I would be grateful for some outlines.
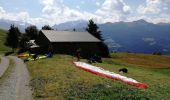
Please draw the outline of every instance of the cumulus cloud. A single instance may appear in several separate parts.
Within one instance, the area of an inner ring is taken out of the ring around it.
[[[31,17],[29,15],[28,12],[24,12],[14,13],[7,13],[1,6],[0,8],[0,19],[4,19],[17,20],[15,21],[20,20],[21,21],[25,21]]]
[[[5,11],[1,6],[0,8],[0,19],[2,19],[5,13]]]
[[[24,21],[29,20],[30,16],[28,12],[20,12],[17,17],[16,19],[19,20]]]
[[[88,12],[79,12],[79,11],[75,9],[72,9],[68,7],[63,4],[63,0],[41,0],[41,4],[45,7],[42,9],[43,17],[50,20],[51,20],[50,23],[51,24],[61,23],[64,22],[83,19],[83,20],[87,20],[88,17],[89,19],[94,17],[98,17],[96,16],[95,15]],[[77,7],[79,10],[80,6],[77,6]]]
[[[168,14],[159,14],[161,15],[153,16],[144,15],[138,16],[133,16],[128,18],[127,21],[128,22],[134,21],[142,19],[146,20],[148,22],[156,24],[161,23],[170,23],[170,15]]]
[[[5,11],[1,6],[0,9],[0,13],[5,13]]]
[[[146,3],[142,5],[141,4],[138,8],[138,13],[143,14],[158,14],[164,12],[169,9],[170,1],[170,0],[146,0]]]
[[[137,10],[132,8],[122,0],[106,0],[102,3],[96,0],[92,0],[92,3],[96,4],[98,9],[97,10],[93,12],[81,11],[78,9],[82,6],[79,5],[74,9],[67,6],[63,3],[63,0],[38,0],[41,2],[40,3],[43,7],[40,13],[41,16],[34,18],[27,12],[25,11],[21,11],[17,13],[13,13],[7,12],[1,7],[0,8],[0,19],[7,19],[26,22],[42,27],[40,26],[46,24],[52,25],[61,23],[69,21],[82,20],[86,20],[93,19],[95,22],[100,23],[110,22],[127,21],[132,21],[140,19],[144,19],[149,22],[157,23],[162,22],[170,22],[170,0],[146,0],[146,2],[142,4],[137,7]],[[79,3],[85,5],[86,0],[83,0]]]
[[[43,5],[42,11],[41,14],[42,16],[35,18],[30,17],[29,13],[27,12],[10,13],[6,13],[4,9],[1,6],[0,10],[0,14],[3,16],[0,16],[1,17],[12,20],[18,20],[30,23],[32,24],[41,25],[44,23],[47,24],[52,25],[69,21],[80,20],[87,20],[92,19],[96,22],[99,23],[110,22],[114,22],[119,21],[124,19],[126,14],[127,15],[130,12],[131,8],[122,1],[124,0],[105,0],[102,5],[98,2],[94,1],[92,2],[97,3],[95,4],[102,6],[98,9],[97,9],[95,13],[85,12],[87,11],[81,11],[81,12],[75,9],[72,9],[65,5],[64,6],[63,0],[40,0],[40,4]],[[81,1],[81,3],[84,3],[84,1]]]
[[[105,22],[109,21],[113,22],[123,20],[124,16],[130,13],[131,9],[130,6],[126,5],[123,1],[124,0],[105,0],[101,7],[101,8],[96,11],[96,14],[100,16],[103,16],[103,19],[106,19]]]
[[[100,6],[100,2],[96,2],[96,5],[99,6]]]
[[[0,9],[0,19],[10,20],[15,21],[19,21],[33,24],[34,25],[35,25],[39,26],[44,25],[50,22],[49,21],[49,20],[42,18],[38,17],[40,18],[34,18],[30,17],[29,13],[25,11],[24,11],[17,13],[12,13],[6,12],[1,6]],[[25,23],[20,23],[23,24]]]
[[[103,4],[98,3],[100,2],[92,1],[97,5],[101,5],[101,6],[95,13],[91,13],[84,11],[85,12],[81,12],[75,9],[72,9],[68,7],[63,4],[63,0],[41,0],[41,3],[44,7],[42,11],[44,17],[51,20],[51,24],[59,23],[68,21],[77,20],[87,20],[92,19],[97,22],[99,23],[110,22],[114,22],[122,20],[125,18],[125,15],[129,14],[131,10],[131,8],[122,1],[124,0],[105,0]],[[83,2],[84,4],[84,1],[80,2],[82,3]],[[77,8],[79,8],[78,6]]]
[[[132,21],[136,19],[136,20],[139,19],[144,19],[149,22],[156,23],[154,24],[158,23],[163,22],[167,23],[170,22],[170,0],[146,0],[145,3],[144,3],[138,6],[140,7],[137,8],[137,12],[136,16],[132,16],[131,18],[128,18],[128,20]]]

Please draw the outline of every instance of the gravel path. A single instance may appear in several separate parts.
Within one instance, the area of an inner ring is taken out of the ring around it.
[[[1,57],[0,70],[0,78],[2,76],[7,69],[9,65],[9,59],[5,57]]]
[[[29,81],[30,79],[28,71],[25,64],[24,64],[22,60],[16,57],[11,56],[10,58],[11,58],[15,61],[15,65],[16,65],[13,69],[11,73],[7,79],[5,79],[0,87],[0,100],[33,100],[32,95],[31,89],[30,89],[29,85]]]

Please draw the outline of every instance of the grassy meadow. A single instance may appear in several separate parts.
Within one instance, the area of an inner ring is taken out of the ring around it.
[[[103,58],[103,63],[95,63],[92,65],[98,66],[110,71],[121,74],[125,76],[133,78],[140,82],[148,84],[149,88],[147,90],[134,87],[128,85],[121,82],[92,74],[81,69],[75,67],[72,62],[76,60],[74,57],[67,55],[56,55],[52,58],[33,61],[27,62],[28,67],[31,77],[30,85],[32,86],[33,91],[33,95],[36,100],[80,100],[84,99],[93,100],[147,100],[168,100],[170,97],[170,57],[168,56],[147,55],[141,54],[119,53],[113,53],[110,58]],[[11,50],[4,46],[5,36],[6,31],[0,29],[0,55]],[[125,74],[119,73],[118,70],[121,68],[127,68],[129,73]],[[87,62],[85,59],[81,59],[82,61]],[[11,69],[8,69],[7,74],[9,73]]]
[[[75,67],[72,62],[76,59],[72,56],[66,55],[56,55],[52,58],[33,61],[27,62],[28,67],[30,74],[32,78],[30,84],[33,90],[33,95],[36,100],[43,100],[41,99],[50,100],[81,100],[79,99],[98,100],[168,100],[170,97],[170,57],[164,56],[158,56],[138,54],[116,53],[111,55],[111,58],[103,58],[103,63],[96,63],[92,64],[117,73],[120,68],[128,68],[128,74],[121,74],[135,79],[140,82],[146,83],[149,87],[147,90],[134,87],[128,85],[121,82],[92,74],[81,69]],[[87,60],[82,59],[83,62]]]
[[[6,35],[6,31],[1,29],[0,30],[0,54],[7,52],[10,50],[8,47],[4,46],[4,43]]]

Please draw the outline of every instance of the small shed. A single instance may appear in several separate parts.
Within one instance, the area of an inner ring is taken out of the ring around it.
[[[41,30],[38,37],[35,42],[41,47],[41,52],[48,52],[49,49],[53,49],[51,50],[55,53],[65,54],[69,54],[74,55],[77,49],[81,48],[81,55],[85,57],[89,57],[95,54],[100,54],[99,43],[101,43],[101,41],[89,33],[87,32],[82,32],[68,31],[64,31],[46,30]]]

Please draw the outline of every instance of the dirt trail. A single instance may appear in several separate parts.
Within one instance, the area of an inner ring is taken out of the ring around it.
[[[32,95],[31,89],[30,89],[29,85],[29,81],[30,79],[28,71],[25,64],[24,64],[22,60],[16,57],[12,56],[9,58],[12,58],[15,62],[15,66],[12,71],[8,78],[6,78],[0,86],[0,100],[33,100]]]
[[[5,57],[1,57],[0,68],[0,78],[2,76],[7,69],[9,65],[9,59]]]

